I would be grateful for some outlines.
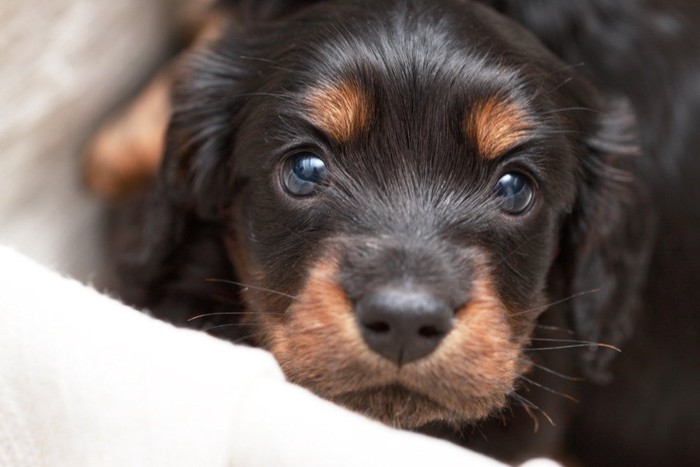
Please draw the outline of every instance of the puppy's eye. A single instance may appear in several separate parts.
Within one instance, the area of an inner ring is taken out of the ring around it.
[[[305,152],[301,152],[289,158],[282,166],[281,181],[286,191],[293,196],[301,197],[313,195],[317,190],[319,185],[326,182],[329,175],[325,164],[321,158],[313,153]]]
[[[508,214],[515,215],[524,214],[532,204],[534,200],[534,192],[530,182],[526,176],[517,172],[509,172],[502,176],[499,180],[496,187],[496,194],[501,200],[501,209]]]

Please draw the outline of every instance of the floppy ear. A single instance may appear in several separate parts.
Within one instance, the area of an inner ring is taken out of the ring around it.
[[[229,44],[236,40],[229,37],[214,46],[212,50],[192,55],[182,66],[173,91],[173,113],[167,132],[165,153],[159,176],[158,188],[177,205],[179,211],[188,211],[202,218],[217,218],[229,200],[227,186],[229,179],[235,126],[234,118],[242,104],[243,85],[247,80],[248,71],[243,68],[238,57],[242,53],[239,47]]]
[[[222,307],[236,307],[238,302],[237,290],[233,286],[206,281],[212,279],[235,280],[235,274],[229,262],[223,240],[226,233],[226,210],[236,192],[231,182],[232,175],[231,163],[236,114],[239,110],[247,71],[239,63],[241,51],[236,37],[225,39],[208,52],[199,52],[182,65],[175,86],[173,98],[173,112],[167,133],[164,157],[157,179],[144,197],[122,211],[117,221],[115,242],[120,272],[122,297],[133,304],[147,308],[154,314],[173,323],[184,325],[191,316],[198,313],[211,313]]]
[[[635,178],[635,168],[638,151],[635,134],[635,119],[626,101],[616,101],[598,120],[598,128],[586,140],[587,152],[583,157],[578,199],[565,230],[562,258],[570,275],[568,279],[570,296],[580,294],[572,303],[572,327],[581,340],[621,346],[632,332],[635,313],[640,304],[640,292],[647,274],[653,238],[653,213],[644,185]],[[581,353],[584,373],[593,380],[602,381],[609,379],[607,368],[616,353],[604,348],[592,347]]]

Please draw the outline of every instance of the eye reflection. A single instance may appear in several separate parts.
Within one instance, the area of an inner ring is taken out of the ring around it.
[[[309,152],[300,152],[288,159],[282,166],[281,181],[284,188],[291,196],[302,197],[311,196],[317,192],[319,186],[326,182],[329,176],[327,168],[323,160],[318,156]]]
[[[497,183],[496,190],[496,194],[501,200],[501,209],[505,212],[512,215],[517,215],[525,213],[530,207],[534,200],[534,191],[527,177],[519,172],[509,172],[502,176]]]

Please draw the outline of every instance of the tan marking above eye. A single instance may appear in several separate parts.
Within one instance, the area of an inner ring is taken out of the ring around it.
[[[370,122],[372,111],[371,102],[366,92],[361,89],[359,85],[349,82],[340,82],[335,84],[321,86],[310,90],[305,98],[312,123],[325,132],[338,143],[343,143],[347,142],[366,129]]]
[[[522,142],[526,139],[531,128],[527,113],[522,107],[508,100],[494,97],[477,103],[468,111],[465,124],[467,136],[473,139],[481,156],[488,159],[496,159],[509,149]]]

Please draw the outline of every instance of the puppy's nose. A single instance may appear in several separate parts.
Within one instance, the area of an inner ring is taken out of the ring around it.
[[[400,366],[427,356],[437,348],[442,340],[450,331],[453,325],[454,312],[449,305],[429,292],[387,288],[366,295],[355,304],[355,313],[363,337],[368,346],[377,353]]]

